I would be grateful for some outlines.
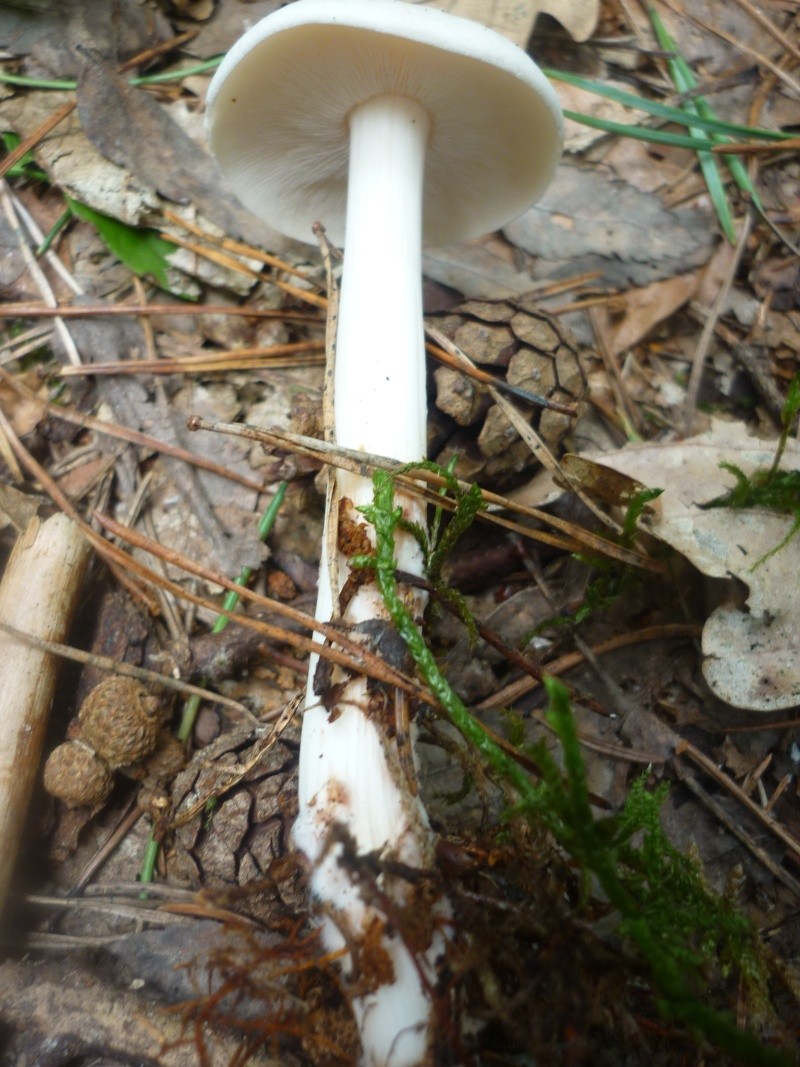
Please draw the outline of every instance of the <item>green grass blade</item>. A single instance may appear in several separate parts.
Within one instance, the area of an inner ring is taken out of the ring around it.
[[[2,83],[30,88],[35,88],[49,90],[74,90],[77,86],[76,80],[56,80],[42,79],[0,71],[0,83]]]
[[[699,139],[686,135],[676,134],[661,130],[602,119],[565,109],[563,113],[565,117],[583,125],[609,133],[653,143],[698,150],[698,148],[710,151],[714,146],[715,142],[704,138]]]
[[[168,71],[155,74],[137,76],[130,79],[131,85],[140,86],[172,82],[188,76],[205,73],[217,69],[224,56],[218,55],[193,66],[173,71]]]
[[[681,125],[695,125],[707,132],[749,139],[758,139],[779,141],[791,138],[792,134],[725,122],[710,114],[706,116],[702,114],[692,122],[683,109],[664,104],[595,80],[555,69],[546,67],[542,70],[549,78],[577,87],[632,108],[638,109],[658,118]]]
[[[716,157],[706,148],[696,148],[702,173],[723,232],[731,244],[736,244],[736,232],[723,178]],[[679,92],[685,93],[696,88],[697,82],[690,67],[679,53],[675,44],[655,9],[647,8],[659,46],[673,55],[666,61],[670,75]],[[683,109],[690,118],[702,118],[703,108],[707,116],[712,111],[703,99],[699,97],[684,102]],[[689,132],[696,141],[705,140],[701,129],[690,122]],[[725,139],[716,134],[711,134],[712,143],[716,144]]]
[[[738,155],[725,153],[722,157],[731,175],[741,192],[750,196],[754,205],[763,215],[763,205],[749,176],[745,163]],[[698,114],[703,118],[713,117],[713,112],[710,106],[704,98],[698,97],[696,101]],[[717,133],[712,133],[712,139],[719,144],[727,143],[729,138],[723,134]]]
[[[129,79],[134,86],[143,86],[180,80],[185,77],[214,70],[222,62],[222,55],[211,58],[193,66],[177,70],[147,75],[135,76]],[[0,83],[36,89],[49,90],[75,90],[78,82],[72,79],[56,80],[39,78],[0,71]]]

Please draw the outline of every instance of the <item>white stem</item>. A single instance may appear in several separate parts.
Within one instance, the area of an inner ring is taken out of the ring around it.
[[[422,182],[429,123],[426,111],[413,100],[383,95],[361,105],[350,115],[350,159],[345,262],[341,288],[335,379],[335,431],[338,444],[407,461],[423,459],[426,449],[425,363],[421,289]],[[299,814],[294,831],[295,842],[313,864],[312,892],[326,908],[325,937],[331,950],[365,940],[371,925],[387,921],[373,903],[364,900],[349,871],[340,862],[341,847],[331,845],[330,830],[335,825],[345,826],[360,855],[371,851],[418,869],[432,864],[433,837],[422,804],[411,788],[385,724],[370,717],[365,679],[356,678],[347,685],[331,715],[314,692],[315,663],[311,663],[299,768]],[[379,946],[393,964],[394,980],[354,997],[354,1009],[360,1026],[365,1064],[371,1067],[411,1067],[428,1061],[432,1031],[432,1008],[411,955],[389,923]],[[355,623],[388,617],[377,589],[372,584],[360,589],[346,608],[345,621]],[[340,472],[336,479],[340,495],[357,505],[372,501],[371,480]],[[414,539],[400,533],[395,544],[399,567],[420,574],[422,556]],[[335,613],[323,554],[316,618],[327,619]],[[401,907],[411,903],[412,887],[398,879],[381,887]],[[433,978],[433,965],[442,948],[441,936],[435,935],[422,963]],[[425,510],[408,498],[399,498],[407,517],[423,523]],[[347,560],[340,556],[340,583],[348,576]],[[406,601],[421,610],[421,601],[411,594]]]
[[[424,459],[427,449],[426,370],[422,299],[422,195],[426,146],[431,127],[426,110],[415,101],[403,97],[379,96],[358,107],[350,117],[350,155],[344,267],[341,284],[335,382],[335,436],[338,444],[403,461]],[[344,472],[338,476],[339,493],[357,505],[372,501],[372,481]],[[411,573],[421,574],[421,554],[414,539],[403,535],[397,542],[398,567]],[[384,614],[377,595],[367,595],[353,607],[354,622]],[[424,509],[408,498],[401,499],[407,518],[424,523]]]
[[[420,460],[426,450],[425,371],[421,286],[421,215],[423,170],[429,123],[426,111],[413,100],[382,95],[355,109],[350,118],[350,158],[345,259],[340,298],[335,394],[337,442],[348,447],[385,454],[402,461]]]

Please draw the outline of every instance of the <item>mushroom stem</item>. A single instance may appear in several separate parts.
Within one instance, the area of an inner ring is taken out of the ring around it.
[[[345,240],[346,252],[341,286],[336,367],[336,433],[339,444],[367,451],[381,450],[400,461],[421,459],[426,449],[425,363],[421,289],[422,235],[422,192],[425,152],[430,123],[424,107],[407,97],[378,96],[357,107],[350,116],[350,152]]]
[[[330,712],[314,691],[315,664],[311,665],[302,736],[299,773],[299,813],[293,839],[312,864],[311,890],[323,909],[327,947],[353,949],[347,969],[354,984],[353,1006],[359,1023],[365,1064],[376,1067],[410,1067],[429,1061],[433,1009],[419,972],[422,967],[433,982],[435,961],[442,950],[442,936],[434,931],[425,952],[413,958],[395,925],[398,914],[431,906],[413,898],[419,888],[397,876],[381,875],[380,889],[396,914],[387,916],[359,887],[358,872],[346,867],[342,842],[331,834],[334,827],[343,827],[358,856],[368,853],[420,870],[433,865],[433,838],[427,817],[390,733],[398,694],[367,688],[365,679],[334,674],[332,682],[344,684]],[[340,445],[411,461],[423,458],[426,444],[425,366],[421,287],[422,179],[430,123],[425,109],[410,98],[378,95],[350,114],[350,152],[345,261],[341,287],[335,382],[335,438]],[[389,619],[374,583],[360,587],[344,611],[348,624]],[[337,476],[338,495],[358,505],[372,500],[370,480],[341,472]],[[413,538],[402,532],[395,543],[399,567],[420,574],[421,550]],[[332,595],[323,553],[316,618],[327,619],[333,614]],[[424,509],[405,497],[400,500],[407,518],[424,523]],[[348,576],[347,560],[340,554],[340,582]],[[364,521],[350,508],[345,521]],[[409,601],[422,608],[418,595],[409,591]]]

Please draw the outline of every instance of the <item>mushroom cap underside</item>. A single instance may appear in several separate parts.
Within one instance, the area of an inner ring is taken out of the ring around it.
[[[311,242],[313,222],[322,221],[334,241],[344,240],[349,145],[348,116],[354,108],[375,96],[398,95],[415,99],[428,111],[431,125],[426,159],[422,230],[426,244],[446,244],[488,233],[521,214],[547,188],[560,154],[562,133],[561,113],[555,92],[533,61],[512,43],[478,23],[399,0],[299,0],[258,23],[234,45],[215,76],[208,97],[208,123],[212,150],[238,197],[256,215],[290,237]]]

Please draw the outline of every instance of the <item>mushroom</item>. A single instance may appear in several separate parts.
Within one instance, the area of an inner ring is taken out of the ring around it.
[[[308,241],[317,219],[345,249],[337,333],[335,380],[335,441],[342,446],[405,461],[422,460],[426,450],[426,378],[421,289],[422,245],[462,241],[495,229],[522,213],[547,187],[561,150],[561,114],[554,91],[530,58],[504,38],[477,23],[400,0],[298,0],[260,21],[235,44],[216,73],[207,98],[210,145],[238,197],[259,217],[292,238]],[[426,1062],[432,1044],[432,1010],[427,991],[444,943],[436,932],[415,960],[387,915],[363,897],[342,861],[344,843],[331,844],[331,829],[342,824],[358,855],[373,853],[418,869],[431,865],[433,841],[427,818],[393,740],[375,714],[376,695],[362,679],[333,678],[342,684],[334,713],[322,705],[311,665],[300,755],[300,811],[293,837],[313,865],[312,891],[324,907],[328,946],[353,949],[350,969],[359,991],[353,999],[367,1064],[401,1066]],[[343,621],[357,625],[388,618],[375,586],[364,584],[347,605]],[[358,523],[354,508],[371,500],[372,488],[368,479],[339,471],[336,480],[340,500],[351,502],[344,521]],[[399,568],[420,574],[421,552],[412,536],[397,534],[396,553]],[[332,592],[323,554],[316,618],[329,620],[339,591]],[[383,980],[369,979],[366,953],[353,950],[369,940],[387,959]],[[384,874],[380,889],[397,899],[399,908],[413,906],[413,887]],[[407,519],[424,524],[424,508],[406,496],[399,500]],[[421,613],[422,598],[407,590],[406,599]],[[347,575],[346,558],[341,557],[341,580]]]

